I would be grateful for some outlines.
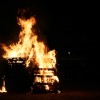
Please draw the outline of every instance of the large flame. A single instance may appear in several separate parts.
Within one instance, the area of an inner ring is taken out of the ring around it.
[[[37,40],[38,38],[38,36],[32,31],[34,31],[33,27],[36,23],[36,21],[34,17],[29,18],[31,19],[26,19],[18,18],[18,25],[22,26],[21,27],[21,31],[19,35],[19,41],[16,43],[14,43],[8,46],[4,45],[2,45],[3,50],[4,48],[5,54],[2,56],[7,59],[10,58],[15,58],[19,57],[23,58],[27,58],[26,65],[28,66],[30,62],[30,61],[34,61],[35,64],[40,68],[50,68],[55,67],[56,61],[56,54],[55,50],[49,51],[48,52],[48,47],[45,45],[43,41],[42,42]]]
[[[52,69],[55,68],[56,70],[56,52],[55,50],[51,50],[51,52],[49,49],[45,44],[43,41],[38,41],[38,36],[36,35],[34,30],[36,30],[32,27],[36,24],[36,21],[34,17],[29,18],[31,19],[26,19],[18,18],[18,25],[22,26],[21,27],[21,30],[19,36],[19,41],[16,43],[10,44],[12,45],[7,46],[3,44],[2,47],[5,52],[3,56],[3,58],[7,59],[12,58],[26,58],[26,67],[28,67],[31,61],[33,65],[32,65],[33,67],[36,66],[39,68],[41,68],[44,70],[39,70],[39,75],[45,76],[42,78],[44,79],[37,77],[36,77],[34,81],[42,83],[42,82],[45,83],[53,83],[54,81],[59,82],[59,80],[57,76],[55,76],[53,71],[48,70],[48,69]],[[45,85],[45,89],[48,90],[49,90],[49,85]],[[52,77],[48,79],[46,76],[48,75]]]

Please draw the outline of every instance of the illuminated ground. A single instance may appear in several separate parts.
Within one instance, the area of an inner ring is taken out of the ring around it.
[[[100,100],[100,91],[94,91],[96,90],[92,91],[86,90],[88,91],[84,90],[86,91],[80,90],[81,91],[77,90],[69,90],[67,91],[63,91],[59,94],[8,94],[10,93],[4,94],[0,94],[0,100],[41,100],[39,99],[44,100]]]

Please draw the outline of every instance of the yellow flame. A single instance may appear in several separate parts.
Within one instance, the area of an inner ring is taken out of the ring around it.
[[[45,42],[40,42],[37,40],[38,36],[32,31],[34,30],[33,27],[36,23],[36,21],[34,17],[29,18],[31,19],[24,19],[18,18],[18,25],[22,26],[21,27],[21,31],[19,35],[19,41],[16,43],[11,44],[10,46],[2,45],[3,50],[4,48],[5,54],[2,56],[5,58],[18,58],[16,57],[26,58],[24,57],[28,58],[26,63],[27,67],[30,61],[31,59],[32,61],[34,57],[35,58],[34,63],[36,63],[39,68],[50,68],[55,67],[56,61],[56,57],[55,50],[49,51],[48,52],[48,47],[43,43]]]
[[[49,86],[47,85],[45,85],[45,89],[48,90],[49,90]]]
[[[7,91],[5,85],[5,81],[3,81],[3,83],[2,87],[0,91],[0,93],[6,93]]]

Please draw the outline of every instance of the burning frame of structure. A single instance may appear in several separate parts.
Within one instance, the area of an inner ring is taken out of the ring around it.
[[[22,18],[18,18],[18,25],[20,25],[21,29],[19,36],[19,41],[17,43],[13,43],[8,46],[2,44],[2,49],[3,49],[5,53],[3,54],[3,58],[7,60],[9,65],[12,66],[17,65],[15,64],[23,65],[27,68],[31,67],[33,70],[33,80],[32,91],[33,93],[44,92],[58,92],[58,89],[59,79],[57,75],[56,60],[56,51],[54,50],[49,50],[49,48],[45,45],[43,41],[38,41],[38,37],[35,33],[35,29],[33,27],[36,23],[36,21],[34,17],[32,17],[28,19]]]

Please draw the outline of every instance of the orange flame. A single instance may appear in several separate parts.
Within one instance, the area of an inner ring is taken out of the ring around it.
[[[16,43],[12,44],[9,46],[3,45],[2,48],[3,48],[5,52],[6,53],[2,56],[7,59],[8,58],[15,58],[19,57],[23,58],[27,58],[26,65],[28,66],[30,62],[30,61],[34,59],[35,62],[33,63],[36,63],[39,67],[40,68],[45,68],[43,67],[48,68],[48,67],[50,68],[55,67],[56,61],[56,57],[55,57],[56,55],[55,50],[49,51],[48,52],[48,47],[43,43],[45,42],[40,42],[37,40],[38,36],[34,33],[32,27],[33,29],[33,27],[36,23],[36,21],[34,17],[29,18],[31,19],[24,19],[18,18],[18,25],[20,25],[22,30],[21,31],[19,35],[19,41]]]

